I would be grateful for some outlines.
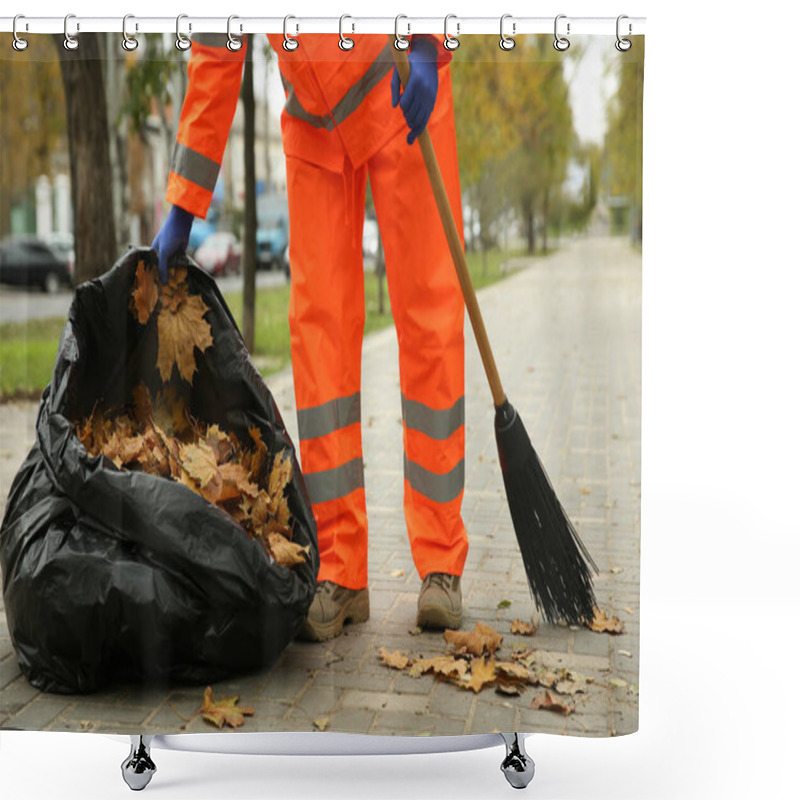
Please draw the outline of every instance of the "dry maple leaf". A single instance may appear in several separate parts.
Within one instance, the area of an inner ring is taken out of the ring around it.
[[[403,670],[409,664],[409,659],[407,655],[403,654],[398,650],[390,652],[385,647],[381,647],[378,652],[378,654],[384,664],[394,669]]]
[[[304,563],[310,551],[310,546],[302,546],[287,539],[279,533],[269,533],[267,537],[270,552],[277,563],[282,566],[288,567]]]
[[[196,368],[194,352],[195,346],[201,353],[213,344],[210,325],[203,317],[209,310],[200,295],[189,295],[184,268],[180,280],[181,270],[171,277],[169,282],[162,290],[162,307],[158,315],[158,355],[157,364],[162,380],[165,384],[170,380],[174,367],[177,367],[180,377],[191,385]]]
[[[141,260],[137,265],[135,287],[132,293],[132,312],[137,319],[139,323],[143,325],[147,323],[158,301],[158,288],[154,279],[154,271]]]
[[[258,487],[248,480],[249,473],[240,463],[230,462],[219,465],[218,470],[223,482],[221,493],[217,502],[223,502],[227,500],[248,496],[254,498],[258,496]]]
[[[224,697],[219,701],[214,700],[211,686],[207,686],[205,690],[201,712],[204,719],[220,728],[227,725],[233,728],[238,728],[243,724],[245,715],[252,715],[256,712],[251,708],[237,706],[239,696]]]
[[[210,502],[216,502],[222,491],[222,477],[217,466],[217,460],[212,449],[201,439],[195,444],[184,444],[180,446],[181,460],[184,469],[200,488],[200,493]]]
[[[497,672],[504,677],[514,679],[525,681],[528,681],[530,677],[528,669],[524,665],[514,662],[496,662],[495,667]]]
[[[496,682],[497,676],[495,670],[495,663],[493,658],[481,658],[472,660],[470,671],[469,680],[462,683],[463,688],[470,689],[477,693],[486,685]]]
[[[594,617],[592,621],[586,625],[591,631],[602,633],[621,634],[625,632],[624,623],[618,617],[608,617],[604,611],[595,607]]]
[[[445,641],[457,650],[463,649],[474,655],[480,656],[485,652],[491,656],[502,643],[503,637],[488,625],[478,622],[473,632],[466,632],[450,630],[445,630],[444,635]]]
[[[286,486],[292,479],[292,463],[286,451],[281,451],[275,455],[269,478],[268,491],[273,498],[280,497],[283,493]]]
[[[511,625],[511,633],[526,636],[533,636],[536,630],[535,625],[523,621],[519,619],[515,619]]]
[[[469,662],[464,659],[457,659],[452,656],[438,656],[430,658],[415,659],[409,670],[409,676],[417,678],[428,672],[432,672],[442,677],[454,677],[461,678],[466,675],[469,668]]]
[[[531,704],[531,709],[541,709],[559,712],[568,715],[575,710],[574,704],[561,700],[553,695],[546,690],[536,695]]]

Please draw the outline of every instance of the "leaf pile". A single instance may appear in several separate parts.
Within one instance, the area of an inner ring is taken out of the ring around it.
[[[444,641],[452,647],[447,652],[430,657],[414,657],[396,650],[390,653],[384,646],[379,649],[378,656],[387,667],[406,672],[411,678],[418,678],[425,674],[432,674],[435,678],[452,683],[462,689],[477,693],[487,686],[493,686],[499,693],[518,695],[528,686],[539,686],[548,691],[550,697],[562,695],[567,698],[551,702],[537,695],[535,707],[547,708],[568,714],[575,708],[569,697],[584,691],[593,680],[568,669],[549,670],[535,663],[535,653],[531,650],[515,650],[508,660],[499,660],[496,655],[503,642],[503,636],[491,627],[479,622],[472,632],[448,630],[443,633]]]
[[[213,345],[210,325],[203,317],[209,310],[199,295],[189,295],[185,267],[171,270],[169,282],[164,286],[154,275],[154,269],[139,261],[129,307],[139,324],[147,325],[154,318],[158,326],[158,349],[157,366],[165,387],[153,395],[144,381],[134,388],[129,406],[101,411],[96,406],[91,415],[76,422],[76,433],[90,456],[105,456],[122,470],[145,472],[178,482],[229,514],[253,538],[259,540],[272,558],[284,568],[305,562],[309,549],[292,541],[292,520],[285,490],[292,479],[292,462],[285,451],[270,454],[257,427],[248,428],[250,442],[245,445],[233,433],[195,419],[187,411],[187,398],[196,368],[194,349],[202,352]],[[182,381],[170,381],[176,366]]]

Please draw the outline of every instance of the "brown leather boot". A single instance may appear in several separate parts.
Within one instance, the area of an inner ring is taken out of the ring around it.
[[[329,581],[324,581],[317,584],[315,597],[310,607],[308,615],[298,634],[299,638],[309,641],[322,642],[338,636],[342,633],[344,624],[349,622],[358,623],[368,620],[370,611],[368,589],[354,590],[348,589]]]
[[[443,573],[430,573],[423,581],[418,600],[418,606],[417,625],[422,628],[435,629],[457,629],[461,626],[462,616],[462,600],[460,586],[460,577]]]

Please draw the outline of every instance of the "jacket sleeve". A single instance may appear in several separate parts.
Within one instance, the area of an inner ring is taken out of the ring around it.
[[[180,207],[196,216],[205,217],[211,201],[237,104],[247,43],[237,52],[231,52],[226,48],[227,36],[223,34],[196,34],[192,40],[192,50],[188,66],[188,86],[181,112],[177,136],[172,156],[166,198],[169,203]]]

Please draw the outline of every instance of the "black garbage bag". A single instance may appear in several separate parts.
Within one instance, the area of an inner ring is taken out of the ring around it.
[[[197,357],[189,410],[193,417],[233,432],[244,442],[251,426],[256,426],[271,454],[285,448],[293,464],[293,478],[285,491],[293,520],[292,540],[310,548],[308,562],[289,569],[278,565],[230,516],[178,482],[141,472],[120,470],[104,456],[90,457],[76,434],[73,422],[90,415],[94,407],[111,408],[129,403],[133,388],[156,363],[157,333],[155,324],[140,325],[128,309],[138,261],[156,264],[153,250],[131,248],[106,275],[78,287],[59,346],[52,381],[44,391],[38,414],[35,445],[14,479],[0,531],[0,549],[5,607],[11,638],[22,670],[33,686],[44,691],[70,693],[94,691],[114,680],[208,683],[230,675],[270,666],[294,637],[313,599],[319,562],[315,522],[294,449],[270,392],[254,366],[215,281],[185,257],[189,292],[199,293],[210,310],[205,316],[211,327],[214,345]]]

